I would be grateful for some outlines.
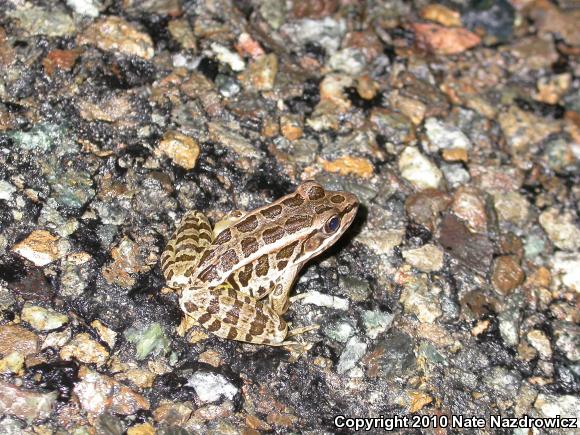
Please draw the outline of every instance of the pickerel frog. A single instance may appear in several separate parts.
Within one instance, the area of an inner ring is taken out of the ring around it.
[[[279,199],[273,203],[249,212],[232,214],[225,225],[219,223],[213,231],[206,216],[198,211],[187,212],[161,256],[161,266],[168,286],[180,291],[180,305],[184,313],[206,329],[219,337],[258,344],[285,345],[287,336],[293,335],[281,316],[288,310],[289,292],[300,270],[307,261],[334,244],[351,224],[357,211],[358,201],[355,195],[346,192],[328,191],[315,182],[309,181],[299,186],[295,192]]]

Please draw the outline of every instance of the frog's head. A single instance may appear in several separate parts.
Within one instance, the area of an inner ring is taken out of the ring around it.
[[[313,181],[308,181],[299,186],[297,191],[304,197],[308,199],[310,212],[312,219],[312,224],[309,232],[303,239],[300,259],[304,261],[317,255],[336,242],[352,223],[357,212],[359,203],[357,197],[352,193],[341,191],[332,191],[326,190],[319,184]]]

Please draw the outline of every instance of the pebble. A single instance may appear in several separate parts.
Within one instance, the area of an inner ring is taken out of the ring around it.
[[[57,312],[51,309],[47,309],[43,307],[26,303],[23,308],[21,314],[22,320],[27,322],[35,329],[39,331],[48,331],[59,328],[69,321],[68,316]]]
[[[182,426],[189,420],[192,414],[193,410],[192,404],[189,402],[175,402],[161,403],[153,412],[153,416],[156,422],[163,423],[169,426]]]
[[[217,368],[221,365],[223,364],[222,356],[221,355],[218,351],[212,350],[207,350],[199,355],[199,362],[201,362],[209,364]]]
[[[560,125],[554,121],[549,121],[545,118],[541,118],[529,112],[522,110],[515,106],[510,106],[509,110],[499,115],[498,120],[503,132],[511,149],[515,153],[523,153],[527,151],[531,145],[538,143],[550,135],[560,130]]]
[[[146,33],[139,30],[136,26],[117,16],[108,16],[97,21],[88,26],[82,33],[77,36],[77,45],[94,45],[104,51],[116,52],[131,56],[136,56],[145,59],[151,59],[154,55],[154,46],[151,37]]]
[[[277,74],[278,74],[278,59],[276,55],[272,53],[260,57],[249,64],[247,69],[237,77],[246,89],[257,91],[269,91],[273,89]]]
[[[558,136],[552,140],[549,140],[542,154],[542,159],[547,166],[558,174],[574,175],[580,169],[580,141],[576,143]]]
[[[531,346],[537,350],[540,355],[540,357],[547,360],[551,358],[552,354],[552,349],[551,345],[550,340],[543,331],[535,329],[528,332],[527,339]]]
[[[343,38],[341,46],[344,48],[358,48],[363,54],[367,62],[371,62],[383,53],[383,46],[380,40],[374,31],[369,30],[367,31],[350,31]]]
[[[413,274],[407,266],[398,270],[394,278],[398,284],[403,286],[399,300],[402,304],[406,313],[415,315],[421,323],[432,323],[442,315],[438,297],[432,290],[428,284],[428,280],[425,274]]]
[[[93,417],[103,414],[105,412],[122,415],[128,415],[133,414],[140,410],[148,410],[150,406],[149,402],[146,398],[108,376],[103,375],[84,366],[79,369],[78,377],[82,380],[74,385],[74,392],[83,410]]]
[[[7,245],[8,247],[8,242],[5,236],[4,236],[0,234],[0,255],[3,255],[6,251]]]
[[[338,374],[343,374],[348,371],[354,368],[356,365],[365,354],[367,350],[367,343],[360,338],[355,335],[349,339],[344,348],[339,358],[339,361],[336,370]]]
[[[515,167],[503,166],[495,166],[491,165],[487,166],[470,165],[469,170],[475,185],[483,192],[492,194],[505,193],[516,191],[522,186],[524,177],[522,171]]]
[[[470,230],[476,233],[483,233],[487,232],[487,224],[486,204],[482,194],[479,190],[472,187],[459,187],[453,197],[451,208],[455,214],[465,222]]]
[[[100,0],[66,0],[67,6],[71,8],[75,13],[85,16],[94,18],[98,17],[100,13],[100,9],[103,9],[104,7]]]
[[[136,345],[136,356],[137,360],[142,360],[146,358],[150,355],[164,355],[169,349],[170,341],[167,337],[163,329],[159,323],[154,323],[146,327],[135,327],[127,329],[124,334],[127,340]]]
[[[96,330],[100,337],[111,349],[115,346],[117,335],[117,333],[103,324],[100,320],[97,319],[91,322],[91,326]]]
[[[94,121],[98,120],[113,123],[118,123],[122,125],[125,123],[129,123],[132,116],[135,111],[132,100],[129,97],[129,95],[117,95],[104,100],[100,100],[96,102],[85,100],[79,102],[79,113],[83,119],[90,121]]]
[[[241,56],[228,48],[218,43],[211,43],[211,49],[213,53],[219,61],[229,66],[233,71],[238,72],[243,71],[246,67],[245,63]]]
[[[173,19],[168,22],[167,28],[172,38],[179,43],[182,48],[189,50],[195,51],[197,47],[196,40],[192,27],[187,19]]]
[[[12,251],[20,255],[33,263],[37,266],[44,266],[55,261],[60,258],[60,255],[58,245],[59,238],[53,235],[49,232],[45,230],[36,230],[31,233],[22,241],[12,247]]]
[[[390,230],[372,229],[365,228],[361,233],[356,236],[356,240],[360,242],[369,248],[378,255],[387,255],[392,254],[393,249],[401,244],[405,235],[405,229],[392,229]]]
[[[421,9],[420,14],[421,18],[439,23],[440,24],[447,27],[461,27],[461,18],[460,13],[456,11],[449,8],[440,4],[432,3],[425,6]]]
[[[480,37],[466,29],[462,28],[448,28],[436,24],[424,23],[412,23],[411,28],[415,33],[417,40],[426,47],[437,54],[446,55],[452,55],[464,52],[478,45],[481,41]]]
[[[26,424],[16,418],[13,418],[7,415],[0,422],[0,433],[8,435],[17,435],[25,433],[25,428]]]
[[[0,311],[5,311],[15,303],[16,301],[11,291],[7,288],[4,285],[0,284]]]
[[[571,361],[577,363],[580,359],[580,326],[570,321],[557,321],[553,323],[553,334],[555,338],[555,347],[567,357]]]
[[[514,257],[510,255],[498,256],[494,263],[492,275],[492,284],[497,291],[504,295],[508,295],[516,288],[523,283],[525,276],[524,272]]]
[[[394,314],[381,311],[377,309],[378,310],[367,310],[363,311],[362,315],[362,319],[365,330],[368,337],[372,339],[376,339],[379,335],[387,331],[391,326],[394,320],[395,316]]]
[[[439,271],[443,267],[444,255],[443,251],[437,246],[431,244],[427,244],[419,248],[404,250],[402,253],[403,257],[409,264],[423,272],[432,272]]]
[[[201,371],[197,371],[189,378],[186,385],[195,389],[195,391],[201,401],[207,403],[217,402],[219,400],[224,398],[232,401],[239,391],[238,388],[222,375],[210,372]]]
[[[540,34],[550,38],[553,35],[557,35],[564,39],[569,45],[576,46],[580,46],[580,36],[577,25],[580,14],[576,11],[569,11],[565,12],[547,0],[538,0],[532,4],[528,11],[529,17],[535,22]]]
[[[536,36],[521,39],[512,46],[512,51],[516,57],[520,59],[520,67],[536,70],[544,70],[550,67],[553,63],[557,61],[559,55],[552,39],[547,39]]]
[[[66,132],[63,128],[57,125],[48,123],[37,125],[28,131],[17,131],[9,135],[14,141],[16,147],[25,150],[31,150],[41,152],[45,152],[51,149],[57,144],[62,146],[67,142],[64,136]]]
[[[43,420],[49,417],[56,402],[58,392],[40,393],[31,391],[0,381],[0,414],[5,415],[10,415],[26,421],[30,424],[34,421]]]
[[[39,341],[36,334],[19,325],[13,325],[7,324],[5,325],[0,325],[0,356],[5,356],[13,352],[17,352],[25,356],[34,354],[38,351]]]
[[[173,163],[186,169],[190,170],[194,168],[200,153],[200,149],[198,144],[195,139],[175,131],[167,131],[156,149],[157,156],[163,154],[171,159]]]
[[[359,49],[350,47],[339,50],[330,57],[327,64],[331,70],[345,73],[352,76],[355,76],[361,73],[364,69],[366,65],[366,59],[364,53]]]
[[[5,357],[0,360],[0,373],[4,373],[8,374],[13,373],[21,376],[23,374],[24,362],[24,356],[18,352],[12,352]]]
[[[364,361],[367,368],[367,375],[372,378],[381,377],[379,378],[393,379],[403,375],[416,365],[416,357],[414,351],[414,346],[412,337],[398,330],[392,330],[384,339],[380,340],[372,350],[365,357]]]
[[[534,408],[544,417],[556,419],[565,417],[570,418],[580,419],[580,398],[573,395],[565,395],[549,394],[539,393],[534,403]]]
[[[285,0],[270,0],[272,1],[260,3],[259,9],[261,14],[267,22],[274,30],[278,30],[284,23],[286,18],[287,9]]]
[[[506,397],[513,399],[517,394],[522,381],[521,376],[516,370],[512,370],[502,367],[492,367],[483,377],[485,385],[492,389],[499,397]]]
[[[153,425],[149,423],[139,423],[132,426],[127,429],[127,435],[155,435],[155,429]]]
[[[142,246],[125,236],[111,251],[113,262],[102,267],[102,276],[111,284],[115,284],[125,288],[131,288],[136,282],[135,274],[147,271],[151,268],[146,264],[141,251]]]
[[[329,324],[323,327],[322,330],[323,334],[332,340],[337,341],[341,343],[345,343],[354,335],[355,331],[354,327],[350,323],[346,321],[337,321]]]
[[[343,176],[352,175],[367,179],[373,176],[374,166],[368,159],[362,157],[344,156],[331,161],[322,160],[322,166],[324,170],[329,172],[338,173]]]
[[[294,141],[302,137],[303,133],[303,122],[302,117],[298,115],[287,114],[280,117],[280,129],[284,137],[290,141]]]
[[[488,237],[483,234],[473,234],[459,219],[452,215],[445,215],[441,221],[439,228],[439,242],[449,255],[458,260],[461,264],[480,272],[487,275],[493,257],[494,247]]]
[[[529,219],[529,211],[530,205],[528,201],[524,196],[517,192],[509,192],[507,193],[494,195],[494,203],[496,211],[500,220],[518,225],[523,225]]]
[[[371,292],[370,286],[367,280],[362,279],[352,276],[347,276],[339,275],[339,290],[341,295],[347,296],[350,301],[355,302],[362,302],[368,300],[369,296]]]
[[[0,200],[10,201],[11,200],[13,195],[16,191],[17,189],[9,182],[5,180],[0,180]]]
[[[445,161],[452,162],[460,161],[464,162],[468,162],[469,156],[465,149],[442,149],[442,156]]]
[[[432,189],[428,189],[423,191],[414,193],[408,196],[405,202],[405,209],[407,214],[411,220],[426,227],[431,231],[436,228],[439,220],[439,215],[448,208],[451,202],[450,196],[442,191]]]
[[[43,60],[42,64],[46,73],[50,76],[57,70],[66,71],[71,71],[78,59],[78,58],[82,53],[81,49],[64,50],[54,49],[49,52]]]
[[[420,100],[402,95],[396,91],[391,94],[389,99],[391,106],[410,119],[415,126],[421,125],[427,111],[427,106]],[[364,97],[359,90],[359,94]]]
[[[336,52],[340,46],[342,38],[346,32],[346,25],[345,21],[341,19],[337,20],[330,17],[326,17],[320,20],[307,19],[297,20],[284,24],[280,29],[282,33],[288,35],[297,45],[304,45],[310,43],[314,43],[318,44],[324,48],[329,55]]]
[[[81,295],[88,285],[89,279],[91,275],[93,264],[92,257],[88,254],[83,252],[71,254],[61,260],[60,289],[60,296],[75,298]]]
[[[461,20],[464,26],[473,31],[484,35],[484,41],[486,45],[510,42],[512,37],[515,19],[516,15],[512,3],[506,0],[495,1],[495,2],[480,4],[470,3],[462,13]]]
[[[349,306],[349,301],[346,299],[338,297],[331,295],[321,293],[317,291],[308,291],[308,292],[301,294],[300,300],[301,304],[305,305],[310,304],[318,306],[323,307],[331,308],[341,310],[348,310]]]
[[[152,387],[156,376],[156,374],[145,368],[134,367],[136,368],[131,368],[121,373],[115,374],[115,379],[120,381],[127,380],[131,382],[135,386],[141,389],[150,388]]]
[[[263,155],[262,151],[260,150],[238,132],[230,127],[226,124],[215,122],[208,123],[208,128],[211,141],[212,140],[242,156],[253,159],[260,159]]]
[[[499,314],[499,328],[500,334],[502,338],[508,345],[512,346],[516,346],[519,341],[519,328],[520,324],[519,319],[519,314],[516,309],[510,307]]]
[[[470,150],[472,146],[471,142],[467,136],[458,128],[450,124],[445,123],[437,119],[432,117],[425,120],[425,131],[430,143],[426,150],[431,153],[441,150]]]
[[[50,198],[43,206],[38,220],[38,224],[47,227],[56,232],[61,237],[65,238],[69,236],[77,230],[79,225],[77,219],[70,219],[66,220],[58,211],[59,204],[57,202],[54,198]]]
[[[29,35],[44,35],[48,37],[65,37],[73,35],[76,30],[75,24],[70,15],[57,8],[50,10],[32,6],[27,8],[20,8],[8,11],[8,16],[18,21],[19,27],[23,28]]]
[[[539,217],[539,221],[542,227],[546,232],[550,239],[558,248],[569,251],[580,249],[580,227],[575,223],[573,215],[567,212],[561,213],[556,208],[551,208],[541,213]]]
[[[338,2],[334,0],[316,0],[318,1],[300,2],[294,2],[293,4],[292,13],[295,18],[303,18],[307,17],[316,19],[331,15],[338,11]]]
[[[462,164],[449,164],[444,162],[439,166],[444,175],[446,181],[450,188],[457,188],[468,183],[470,180],[470,176],[468,171],[464,168]]]
[[[253,38],[249,33],[244,32],[239,35],[238,40],[236,47],[239,53],[250,56],[255,59],[264,56],[265,52],[260,43]]]
[[[53,348],[57,349],[62,347],[71,339],[72,335],[71,329],[67,328],[66,330],[53,332],[47,334],[46,337],[42,343],[41,349]]]
[[[372,109],[369,119],[374,131],[388,139],[389,143],[400,144],[406,144],[412,142],[415,137],[415,129],[412,121],[408,118],[403,113],[399,113],[389,109],[380,107]]]
[[[106,348],[96,341],[92,339],[88,333],[79,333],[68,343],[60,349],[60,357],[65,360],[70,360],[74,358],[79,361],[86,364],[96,364],[97,366],[101,366],[106,363],[109,357],[109,353]]]
[[[331,102],[333,107],[342,112],[347,110],[351,107],[351,103],[344,90],[344,89],[353,85],[354,81],[350,76],[338,73],[331,73],[326,75],[319,85],[320,97],[320,101],[319,105],[325,102]]]
[[[574,291],[580,293],[580,253],[576,252],[572,253],[559,251],[561,252],[555,252],[551,259],[551,265],[555,273],[560,275],[562,284]]]
[[[399,157],[398,163],[398,167],[402,177],[409,182],[415,187],[420,190],[430,188],[436,189],[442,184],[443,174],[435,164],[426,157],[415,147],[406,147]]]
[[[572,82],[572,77],[570,73],[563,73],[561,74],[556,74],[552,76],[539,78],[536,85],[537,87],[537,93],[533,96],[537,100],[549,104],[557,104],[563,95],[564,96],[568,91]]]
[[[46,178],[52,190],[54,199],[58,205],[78,209],[82,208],[87,202],[94,197],[95,191],[93,188],[93,181],[90,173],[79,169],[75,170],[62,171],[51,164],[43,169],[46,174]]]

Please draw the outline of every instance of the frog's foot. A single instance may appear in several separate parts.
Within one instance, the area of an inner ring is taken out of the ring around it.
[[[287,337],[291,337],[303,334],[320,328],[320,325],[316,324],[311,324],[313,325],[303,326],[305,327],[296,328],[289,330],[287,334]]]
[[[287,342],[293,344],[286,344],[282,347],[290,353],[289,362],[293,363],[300,359],[303,356],[307,354],[309,350],[313,347],[314,343],[310,342],[301,343],[293,342]]]
[[[308,295],[308,293],[302,293],[295,295],[289,298],[289,302],[292,303],[293,303],[302,299],[306,298]]]
[[[286,340],[279,345],[289,352],[290,352],[290,361],[294,362],[304,355],[313,347],[314,343],[306,341],[301,339],[296,341],[292,340]],[[304,327],[296,328],[289,330],[286,337],[289,338],[298,336],[307,332],[319,329],[320,325],[316,324],[312,324]]]

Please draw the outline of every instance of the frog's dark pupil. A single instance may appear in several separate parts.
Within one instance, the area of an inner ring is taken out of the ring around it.
[[[333,216],[327,223],[327,228],[329,232],[334,232],[338,229],[340,222],[339,218],[337,216]]]

